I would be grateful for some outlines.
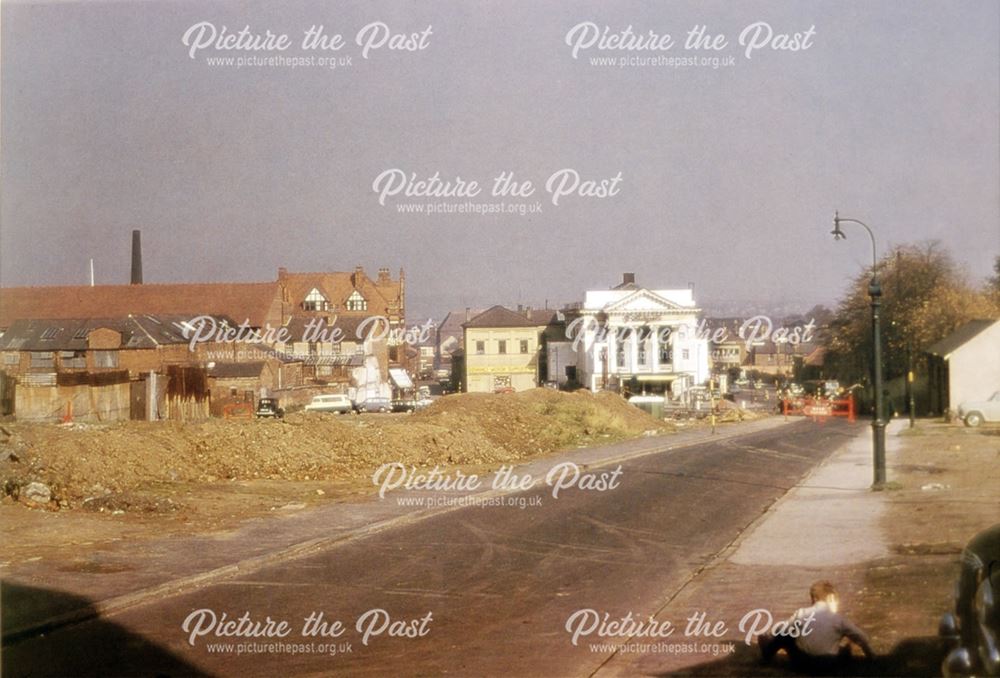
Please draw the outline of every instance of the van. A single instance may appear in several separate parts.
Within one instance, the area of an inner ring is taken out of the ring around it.
[[[309,404],[304,407],[305,411],[327,412],[345,414],[352,411],[352,402],[345,394],[322,394],[314,396]]]

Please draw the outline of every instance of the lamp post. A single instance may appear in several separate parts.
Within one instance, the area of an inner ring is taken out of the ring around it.
[[[883,392],[880,324],[881,286],[878,278],[876,241],[872,229],[859,220],[839,217],[839,212],[835,212],[833,235],[835,240],[847,239],[841,228],[841,224],[848,222],[857,224],[863,227],[870,237],[872,246],[872,276],[869,287],[869,296],[871,297],[873,357],[872,376],[875,392],[875,405],[872,422],[873,438],[874,488],[879,489],[886,482],[885,437],[884,400]]]

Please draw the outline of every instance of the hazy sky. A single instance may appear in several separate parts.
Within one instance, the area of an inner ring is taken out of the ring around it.
[[[146,282],[270,280],[280,265],[292,270],[407,269],[408,316],[442,315],[448,308],[581,299],[585,290],[611,286],[628,270],[651,288],[694,285],[698,302],[830,303],[871,256],[866,236],[848,226],[846,244],[829,236],[834,208],[874,226],[883,249],[900,242],[941,239],[974,279],[986,276],[1000,247],[1000,8],[995,0],[960,2],[837,2],[434,2],[280,3],[130,2],[2,3],[2,183],[0,281],[4,286],[85,283],[88,258],[95,258],[98,283],[127,283],[130,230],[142,228]],[[465,203],[465,199],[387,198],[383,207],[372,187],[376,176],[393,168],[426,176],[479,181],[484,189],[472,202],[541,205],[541,213],[503,215],[402,213],[400,203]],[[198,23],[288,35],[292,46],[284,51],[196,50],[194,59],[181,39]],[[566,34],[582,21],[645,35],[670,33],[676,44],[663,52],[581,47],[575,59]],[[554,206],[545,180],[564,167],[596,181],[622,175],[612,197],[565,196]],[[775,35],[813,30],[804,50],[755,49],[747,59],[739,33],[756,22],[767,22]],[[430,32],[416,51],[373,48],[364,59],[355,35],[371,22],[383,22],[393,34]],[[214,57],[329,57],[341,60],[336,66],[211,65]],[[713,57],[721,66],[597,65],[591,59]],[[502,170],[536,183],[531,198],[493,198],[492,179]],[[320,23],[347,44],[333,53],[301,49],[303,32]],[[728,45],[715,52],[684,49],[685,34],[697,24],[726,37]]]

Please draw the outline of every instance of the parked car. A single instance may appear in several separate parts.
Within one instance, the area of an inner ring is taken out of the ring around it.
[[[958,408],[958,416],[967,426],[974,427],[978,426],[985,422],[1000,422],[1000,391],[996,391],[991,397],[986,400],[980,401],[966,401],[961,403]]]
[[[956,585],[954,611],[944,615],[939,626],[939,634],[951,648],[942,665],[942,673],[946,678],[954,676],[1000,676],[1000,583],[1000,522],[976,535],[967,545],[962,553],[959,577]]]
[[[413,398],[392,399],[391,412],[413,412],[416,408],[416,400]]]
[[[392,412],[412,412],[424,408],[434,402],[430,397],[416,397],[414,398],[393,399],[392,404]]]
[[[321,394],[313,397],[311,401],[304,409],[310,411],[344,414],[352,412],[352,402],[345,394]]]
[[[366,412],[388,412],[392,411],[393,403],[389,398],[375,397],[370,397],[363,401],[355,401],[353,404],[354,411],[359,413]]]
[[[282,418],[284,415],[284,410],[279,405],[277,399],[271,398],[261,398],[258,402],[255,413],[257,418]]]

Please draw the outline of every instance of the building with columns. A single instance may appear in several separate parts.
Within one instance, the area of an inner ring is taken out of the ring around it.
[[[631,393],[655,393],[678,399],[689,387],[706,383],[710,374],[710,348],[708,340],[698,336],[698,309],[691,289],[645,289],[636,284],[634,274],[625,273],[621,284],[609,290],[587,291],[583,302],[566,311],[567,342],[552,348],[566,364],[569,355],[575,356],[575,367],[557,376],[557,381],[564,382],[572,375],[583,387],[593,390],[611,389]]]

